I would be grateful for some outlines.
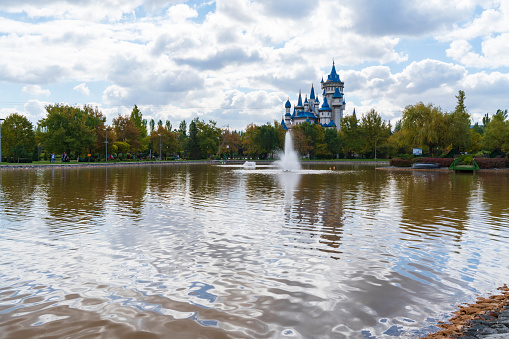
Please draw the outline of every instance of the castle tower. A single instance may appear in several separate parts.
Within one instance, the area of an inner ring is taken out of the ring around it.
[[[323,91],[324,101],[326,97],[329,103],[330,101],[332,106],[332,114],[331,119],[335,124],[338,131],[340,128],[341,118],[342,118],[345,106],[343,88],[344,90],[344,85],[336,71],[334,60],[332,69],[325,82],[324,82],[322,78],[321,86]]]
[[[290,115],[291,104],[288,97],[287,103],[286,101],[285,106],[285,111],[286,111],[284,119],[285,123],[288,129],[289,128],[291,127],[291,113]]]
[[[319,120],[321,125],[329,125],[331,120],[332,110],[328,104],[327,98],[325,97],[324,96],[324,101],[321,108],[319,110]]]

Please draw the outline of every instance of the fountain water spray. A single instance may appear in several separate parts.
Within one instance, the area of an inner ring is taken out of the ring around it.
[[[299,170],[301,168],[298,157],[297,153],[293,150],[293,142],[292,138],[291,131],[287,131],[285,137],[285,141],[284,152],[280,153],[280,160],[276,162],[279,168],[285,171]]]

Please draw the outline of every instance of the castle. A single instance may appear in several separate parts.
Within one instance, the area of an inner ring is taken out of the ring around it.
[[[297,125],[307,122],[311,124],[319,124],[325,128],[335,128],[339,131],[345,107],[345,102],[343,94],[344,84],[340,79],[336,71],[335,66],[333,61],[332,69],[325,82],[322,76],[321,84],[321,88],[323,92],[323,102],[321,106],[318,98],[315,94],[314,88],[312,84],[309,100],[306,96],[303,104],[301,92],[299,91],[298,103],[294,106],[293,114],[290,113],[291,105],[289,98],[285,104],[285,114],[282,120],[281,125],[287,130]]]

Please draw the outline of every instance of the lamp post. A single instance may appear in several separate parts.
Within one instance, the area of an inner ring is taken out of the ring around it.
[[[158,134],[160,138],[160,152],[159,156],[160,160],[159,158],[160,162],[162,158],[161,157],[161,144],[162,146],[161,138],[161,134]]]
[[[0,164],[2,161],[1,146],[1,129],[2,121],[6,120],[4,119],[0,119]]]

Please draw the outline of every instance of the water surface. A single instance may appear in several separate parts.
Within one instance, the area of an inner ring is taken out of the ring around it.
[[[509,254],[509,173],[501,171],[468,175],[439,172],[393,172],[375,169],[371,166],[304,166],[302,171],[285,173],[273,168],[246,169],[211,165],[4,170],[0,174],[0,338],[23,337],[124,338],[353,338],[418,337],[436,329],[436,321],[447,319],[459,303],[474,301],[477,295],[489,293],[509,281],[507,258]]]

